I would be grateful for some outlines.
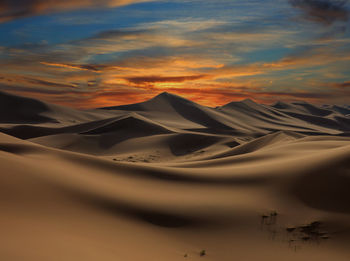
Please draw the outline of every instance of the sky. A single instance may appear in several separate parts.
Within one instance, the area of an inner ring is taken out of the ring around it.
[[[248,98],[261,103],[271,104],[279,100],[287,102],[301,100],[317,104],[350,104],[350,2],[339,0],[215,0],[64,0],[0,0],[0,90],[18,95],[27,96],[62,105],[84,109],[142,102],[162,92],[174,93],[204,105],[213,107]]]

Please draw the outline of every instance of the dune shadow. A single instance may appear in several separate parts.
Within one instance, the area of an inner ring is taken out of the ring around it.
[[[56,123],[58,122],[54,119],[40,114],[45,112],[49,112],[50,108],[44,103],[40,101],[34,99],[16,96],[2,92],[0,92],[0,123],[29,123],[34,124],[51,122],[52,123]]]
[[[172,136],[169,140],[169,147],[173,155],[178,156],[182,156],[195,152],[213,145],[221,140],[223,138],[213,136],[209,136],[196,134],[177,134],[179,135]]]
[[[141,137],[157,135],[162,134],[167,134],[171,133],[171,131],[161,126],[154,123],[131,116],[123,118],[91,130],[79,134],[83,135],[87,135],[94,138],[98,140],[100,146],[105,149],[108,149],[117,144],[132,138],[137,138]]]
[[[14,154],[28,154],[34,152],[42,152],[42,150],[34,146],[21,144],[16,144],[0,143],[0,151],[2,151]]]
[[[322,210],[341,213],[350,213],[350,159],[348,158],[334,166],[330,166],[321,170],[312,172],[302,176],[293,184],[292,191],[300,200],[310,207]]]
[[[66,195],[70,195],[70,197],[78,202],[97,209],[113,216],[120,216],[151,224],[157,226],[167,228],[194,227],[205,225],[210,222],[207,218],[177,213],[179,211],[172,211],[145,205],[130,203],[114,198],[106,197],[102,195],[98,195],[87,191],[77,190],[72,188],[60,187]]]

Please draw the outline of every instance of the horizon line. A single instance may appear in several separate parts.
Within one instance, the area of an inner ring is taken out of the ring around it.
[[[162,95],[167,94],[173,96],[178,97],[185,100],[204,107],[213,108],[213,109],[223,107],[232,103],[237,103],[247,101],[251,101],[257,104],[262,105],[273,106],[279,103],[292,104],[296,103],[296,102],[308,104],[323,107],[321,106],[331,105],[344,106],[346,107],[350,105],[348,104],[325,103],[319,104],[312,103],[304,100],[295,100],[289,101],[277,100],[272,103],[262,103],[251,97],[238,100],[233,100],[222,105],[210,106],[204,105],[199,102],[197,102],[178,94],[166,91],[162,91],[155,95],[150,98],[147,98],[143,100],[132,103],[126,103],[106,106],[96,107],[81,108],[67,105],[63,105],[58,103],[46,101],[45,99],[39,99],[35,97],[31,96],[27,96],[21,95],[7,91],[0,90],[0,94],[3,93],[7,95],[35,100],[45,103],[59,106],[66,107],[78,110],[86,110],[101,109],[105,109],[117,107],[121,107],[143,103],[150,101]]]

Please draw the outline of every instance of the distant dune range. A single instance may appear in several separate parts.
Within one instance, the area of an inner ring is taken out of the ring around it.
[[[317,106],[303,102],[286,103],[282,102],[269,106],[246,100],[215,108],[206,107],[172,94],[163,93],[143,103],[81,111],[45,103],[37,100],[0,93],[0,232],[0,260],[214,260],[270,260],[349,260],[350,226],[350,106]]]

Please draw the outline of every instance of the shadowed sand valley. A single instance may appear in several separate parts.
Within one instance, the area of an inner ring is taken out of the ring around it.
[[[228,260],[350,260],[350,220],[350,106],[317,106],[304,102],[287,103],[279,102],[271,106],[259,104],[251,100],[230,103],[222,107],[209,108],[169,93],[163,93],[143,103],[81,111],[45,103],[37,100],[0,93],[0,229],[1,233],[0,260]]]

